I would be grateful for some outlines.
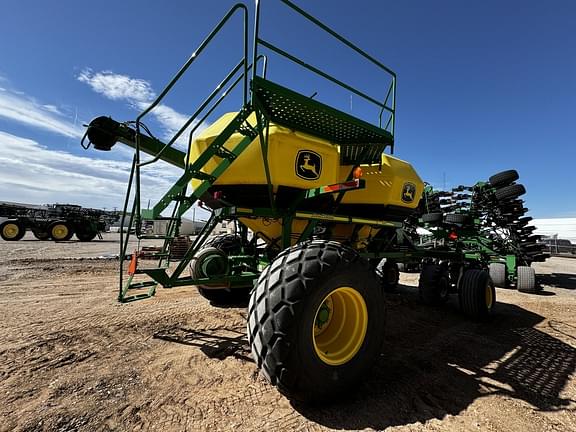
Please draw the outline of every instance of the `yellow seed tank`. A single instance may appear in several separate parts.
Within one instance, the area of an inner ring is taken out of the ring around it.
[[[271,123],[269,128],[268,147],[268,162],[274,197],[278,206],[289,206],[301,191],[346,181],[354,167],[350,165],[341,165],[339,145]],[[423,182],[410,164],[387,154],[382,154],[381,165],[362,165],[363,178],[367,184],[364,189],[348,191],[333,212],[337,192],[309,202],[304,201],[298,210],[303,210],[381,220],[401,221],[417,207],[424,188]],[[240,207],[256,208],[270,206],[266,174],[264,166],[260,141],[257,137],[247,148],[215,182],[202,199],[206,205],[212,208],[222,207],[222,202]],[[213,141],[230,122],[237,113],[228,113],[212,124],[194,139],[187,162],[193,161],[206,150]],[[261,234],[263,238],[276,239],[282,235],[282,219],[242,218],[239,220],[253,231]],[[333,238],[349,239],[355,225],[333,223]],[[295,220],[292,225],[294,242],[307,224],[303,221]],[[224,146],[230,150],[242,140],[243,135],[235,132]],[[209,175],[221,160],[216,155],[205,165],[204,172]],[[360,239],[375,234],[370,225],[360,228]],[[202,181],[194,179],[191,183],[192,188],[198,187]],[[248,122],[255,126],[256,120],[252,115]]]

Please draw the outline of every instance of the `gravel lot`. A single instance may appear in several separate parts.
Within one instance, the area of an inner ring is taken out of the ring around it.
[[[381,357],[368,380],[348,400],[328,407],[307,407],[291,403],[264,382],[251,359],[245,333],[246,307],[214,308],[191,287],[158,291],[156,298],[124,305],[116,303],[117,261],[109,259],[79,259],[116,254],[118,249],[117,234],[106,234],[103,240],[91,242],[40,242],[29,236],[18,242],[0,242],[0,431],[147,430],[170,431],[234,430],[243,431],[397,430],[402,431],[576,431],[576,259],[554,258],[536,266],[544,291],[538,295],[524,294],[511,290],[497,289],[498,304],[493,320],[483,324],[469,322],[458,311],[456,297],[442,308],[425,307],[418,302],[416,290],[417,274],[402,274],[400,290],[387,298],[387,334]]]

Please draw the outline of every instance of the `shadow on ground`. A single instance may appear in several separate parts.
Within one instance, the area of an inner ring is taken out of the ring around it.
[[[367,379],[348,399],[328,406],[308,406],[293,402],[293,408],[310,421],[335,429],[380,429],[459,414],[478,398],[496,394],[526,401],[539,410],[550,411],[562,410],[575,401],[561,398],[560,393],[576,369],[576,348],[535,328],[545,318],[515,305],[499,304],[492,319],[486,323],[471,322],[459,312],[455,299],[444,307],[436,308],[421,305],[413,288],[401,286],[398,291],[387,299],[387,322],[385,343],[379,360]],[[208,357],[222,359],[230,356],[252,362],[244,328],[198,330],[182,327],[173,327],[156,333],[154,337],[173,342],[199,347]],[[565,323],[550,321],[548,326],[552,332],[571,342],[576,340],[576,327]]]
[[[252,362],[246,332],[244,329],[240,330],[233,330],[220,328],[216,329],[196,330],[184,327],[172,327],[155,333],[153,337],[167,341],[192,346],[199,347],[201,351],[209,357],[222,360],[230,356],[242,360]]]
[[[420,305],[412,287],[400,287],[399,292],[388,299],[387,334],[380,360],[358,392],[347,401],[327,407],[306,407],[295,403],[294,408],[311,421],[336,429],[384,429],[389,426],[404,425],[460,413],[479,397],[496,394],[523,400],[540,410],[549,411],[562,410],[574,401],[561,398],[560,393],[576,369],[576,348],[532,327],[543,321],[543,317],[514,305],[498,303],[495,315],[488,323],[474,323],[461,316],[455,301],[439,309]],[[574,340],[576,328],[563,324],[564,334]]]
[[[539,274],[538,277],[539,283],[553,287],[558,288],[572,290],[576,290],[576,274],[558,273],[552,273],[548,274]]]

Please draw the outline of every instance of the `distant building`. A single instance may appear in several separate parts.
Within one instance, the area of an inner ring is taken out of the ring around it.
[[[535,234],[569,240],[573,243],[576,243],[576,218],[551,218],[547,219],[535,219],[529,223],[537,228],[534,233]]]
[[[193,221],[186,218],[182,218],[179,232],[181,236],[182,235],[195,235],[199,233],[205,225],[207,223],[204,221],[198,221],[200,220]],[[167,229],[169,221],[167,220],[155,220],[153,222],[152,233],[158,235],[162,235],[166,234]]]

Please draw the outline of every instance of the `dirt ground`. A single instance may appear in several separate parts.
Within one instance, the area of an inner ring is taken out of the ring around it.
[[[116,254],[118,247],[117,236],[109,233],[103,241],[54,243],[37,241],[29,237],[16,243],[0,242],[0,431],[150,430],[167,431],[306,431],[339,430],[449,431],[576,431],[576,259],[555,258],[536,266],[544,289],[540,295],[523,294],[512,290],[497,289],[498,303],[493,320],[484,324],[469,322],[459,313],[456,298],[440,309],[419,305],[415,288],[417,275],[403,273],[398,293],[388,296],[386,341],[380,358],[370,377],[348,400],[326,407],[309,407],[291,403],[261,379],[251,358],[245,334],[246,307],[218,308],[211,306],[192,287],[158,291],[156,298],[123,305],[116,303],[117,261],[109,259],[76,259]]]

